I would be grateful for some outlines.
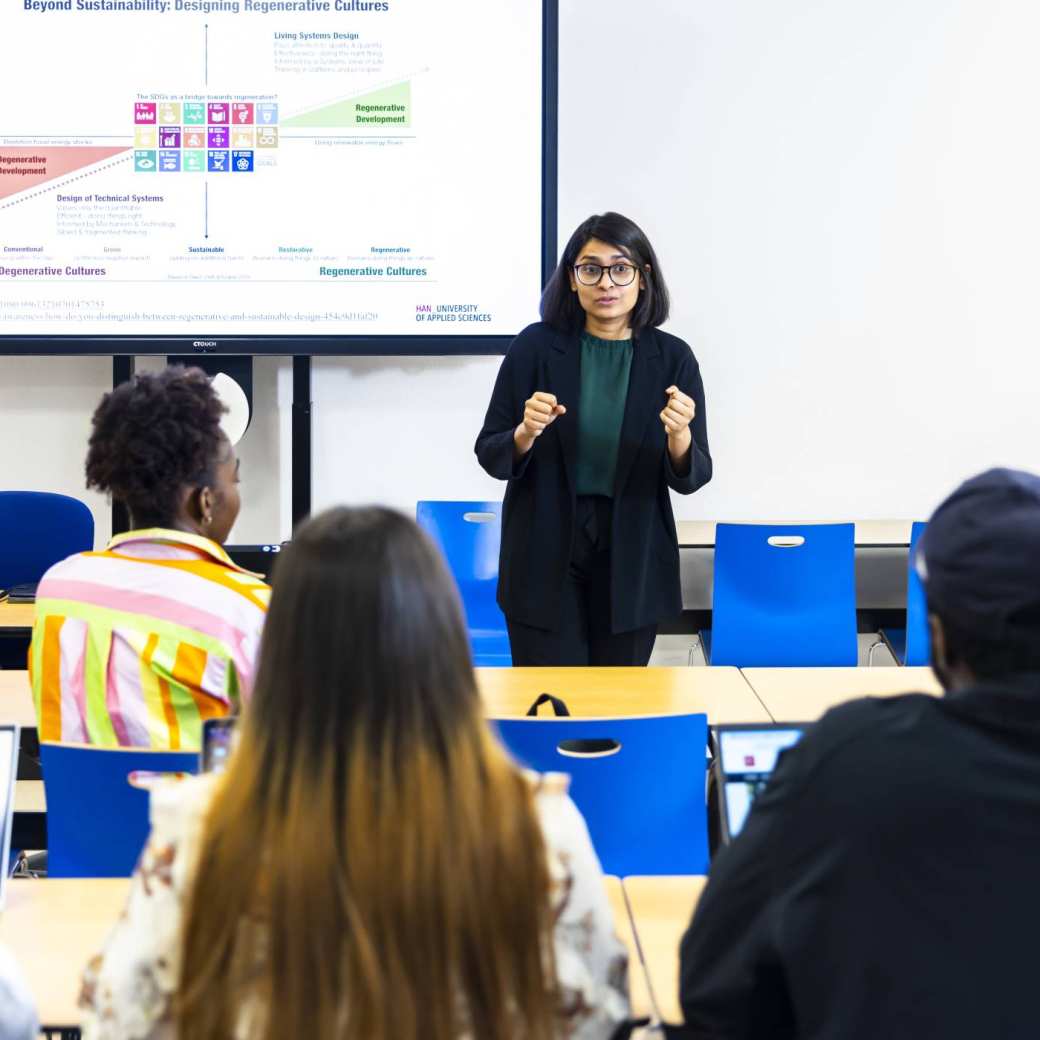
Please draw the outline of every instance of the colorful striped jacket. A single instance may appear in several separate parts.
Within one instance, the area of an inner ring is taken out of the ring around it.
[[[218,544],[201,536],[165,529],[131,531],[113,538],[105,551],[77,554],[53,566],[39,583],[29,669],[41,740],[192,750],[200,746],[202,720],[235,712],[250,694],[270,590],[260,577],[238,567]]]

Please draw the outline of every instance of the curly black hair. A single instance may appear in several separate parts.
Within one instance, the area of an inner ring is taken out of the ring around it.
[[[85,469],[87,485],[124,502],[137,526],[169,526],[177,514],[181,490],[185,485],[202,486],[212,482],[212,471],[223,449],[224,436],[218,423],[226,408],[215,393],[209,377],[200,369],[173,365],[156,374],[140,374],[105,395],[94,413]]]

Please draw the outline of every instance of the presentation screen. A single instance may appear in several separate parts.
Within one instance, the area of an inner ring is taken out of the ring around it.
[[[555,126],[554,57],[545,32],[554,3],[508,0],[8,0],[0,9],[0,353],[155,353],[209,350],[254,353],[494,353],[535,316],[555,208],[553,179],[545,175]]]

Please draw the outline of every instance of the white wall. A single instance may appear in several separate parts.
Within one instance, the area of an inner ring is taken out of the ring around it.
[[[85,490],[84,465],[92,411],[112,383],[112,358],[20,358],[0,356],[0,489],[59,491],[85,500],[95,519],[95,545],[102,548],[111,533],[111,509],[106,497]],[[287,361],[277,358],[258,358],[254,365],[254,404],[257,414],[238,447],[244,484],[244,507],[230,539],[234,542],[247,543],[275,540],[278,530],[290,530],[289,482],[282,477],[288,460],[291,387],[279,386],[279,370],[289,370]],[[137,371],[154,370],[164,364],[160,358],[141,358],[136,361]]]
[[[313,366],[314,505],[316,509],[338,502],[385,502],[413,515],[416,501],[424,498],[501,499],[505,485],[488,477],[477,463],[472,449],[501,358],[474,358],[404,359],[359,358],[318,360]]]
[[[102,545],[110,532],[110,511],[103,497],[85,491],[84,466],[91,411],[105,390],[111,387],[112,367],[111,358],[25,358],[0,357],[0,489],[9,490],[59,491],[85,500],[95,517],[95,545]]]
[[[923,516],[966,473],[998,462],[1040,468],[1036,391],[1040,378],[1035,299],[1038,268],[1040,137],[1031,132],[1040,77],[1033,46],[1040,30],[1040,6],[1031,0],[784,0],[755,0],[574,4],[564,0],[561,213],[566,225],[586,211],[613,206],[640,218],[659,247],[675,296],[673,330],[691,341],[704,369],[716,480],[681,508],[683,515],[728,518]],[[577,104],[579,83],[630,82],[620,101],[601,90],[593,104]],[[609,39],[622,40],[631,61],[615,58]]]
[[[1033,53],[1040,31],[1040,6],[1032,0],[784,0],[561,0],[560,111],[560,241],[588,213],[614,207],[642,222],[658,250],[675,298],[670,330],[691,341],[704,369],[716,479],[703,493],[676,502],[679,516],[739,519],[922,516],[965,474],[996,462],[1040,469],[1036,400],[1040,374],[1035,298],[1040,265],[1040,137],[1034,129],[1040,70]],[[502,488],[481,473],[472,452],[497,365],[496,359],[323,360],[314,364],[315,503],[384,501],[411,512],[418,497],[495,497]],[[0,410],[18,417],[18,451],[4,453],[0,484],[79,491],[86,417],[108,380],[108,361],[0,360]],[[260,361],[258,415],[242,446],[246,503],[236,540],[265,540],[288,536],[288,364]]]

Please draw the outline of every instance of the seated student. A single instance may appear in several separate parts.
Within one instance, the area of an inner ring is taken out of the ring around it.
[[[411,520],[387,510],[338,508],[307,522],[282,557],[262,647],[256,688],[226,773],[173,782],[152,793],[152,834],[137,869],[124,916],[85,975],[84,1040],[171,1037],[205,1040],[334,1037],[340,1040],[538,1040],[610,1037],[626,1016],[625,955],[615,935],[600,868],[583,820],[567,793],[565,776],[525,774],[508,759],[484,720],[457,593],[439,555]]]
[[[75,554],[51,568],[39,583],[29,664],[41,740],[173,749],[198,749],[202,719],[234,712],[249,693],[270,589],[261,579],[237,567],[221,548],[239,512],[238,464],[233,447],[219,426],[224,408],[203,371],[172,366],[157,374],[142,374],[105,395],[94,415],[86,465],[87,486],[109,494],[129,509],[132,531],[113,538],[105,552]]]
[[[916,563],[924,583],[930,616],[933,667],[946,692],[942,699],[920,694],[854,701],[831,710],[781,761],[737,840],[719,855],[682,946],[681,1001],[692,1037],[765,1038],[1032,1040],[1040,1033],[1036,1003],[1036,942],[1040,925],[1040,477],[995,469],[964,483],[939,507],[920,543]]]

